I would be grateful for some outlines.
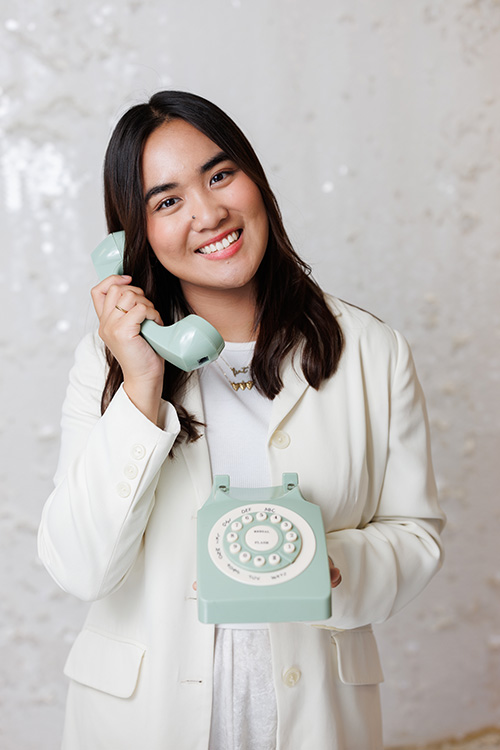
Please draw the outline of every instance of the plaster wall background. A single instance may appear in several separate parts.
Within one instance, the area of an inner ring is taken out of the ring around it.
[[[62,665],[88,607],[60,592],[36,560],[36,528],[57,460],[60,409],[75,345],[95,323],[88,290],[95,281],[88,254],[105,234],[100,185],[102,159],[111,128],[125,108],[163,87],[188,89],[212,99],[236,119],[253,142],[279,198],[291,237],[324,288],[369,310],[404,332],[413,348],[432,423],[435,465],[444,509],[448,515],[446,567],[421,597],[377,631],[386,673],[383,696],[387,745],[426,741],[500,724],[499,418],[500,146],[500,3],[496,0],[377,0],[210,0],[88,1],[36,0],[22,4],[2,0],[0,11],[0,208],[2,325],[0,331],[0,536],[0,666],[0,746],[5,750],[53,750],[59,743],[65,691]]]

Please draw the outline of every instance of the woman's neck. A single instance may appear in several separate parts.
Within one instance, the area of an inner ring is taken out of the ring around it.
[[[183,289],[186,300],[195,313],[210,322],[219,332],[225,341],[239,342],[254,341],[258,335],[254,328],[256,309],[255,294],[253,288],[246,288],[240,289],[223,290],[203,289]]]

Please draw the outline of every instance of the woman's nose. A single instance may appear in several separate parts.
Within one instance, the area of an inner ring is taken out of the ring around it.
[[[208,195],[200,198],[191,202],[190,207],[190,212],[193,218],[193,228],[197,231],[201,231],[205,229],[215,229],[228,215],[228,209],[214,196]]]

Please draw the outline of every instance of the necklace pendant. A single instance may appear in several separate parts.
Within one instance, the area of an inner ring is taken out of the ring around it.
[[[249,368],[249,366],[245,366],[240,369],[238,369],[231,367],[230,368],[232,372],[234,377],[236,377],[240,374],[244,374],[248,372]]]
[[[234,382],[228,380],[231,386],[235,392],[247,390],[251,390],[255,384],[253,380],[248,381],[244,381]]]

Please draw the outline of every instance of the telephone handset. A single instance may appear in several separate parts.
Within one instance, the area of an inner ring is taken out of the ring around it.
[[[324,620],[331,616],[331,586],[326,539],[320,508],[302,497],[299,489],[297,473],[284,473],[281,486],[264,488],[233,488],[227,475],[215,475],[211,494],[197,515],[197,573],[198,617],[203,623],[250,623]]]
[[[161,326],[150,320],[145,320],[141,326],[141,334],[156,352],[166,360],[183,370],[189,372],[217,359],[224,347],[224,341],[218,331],[206,320],[196,315],[189,315],[170,326]],[[123,273],[123,256],[125,241],[125,234],[122,230],[107,236],[96,248],[92,253],[92,261],[101,281],[110,275]]]

